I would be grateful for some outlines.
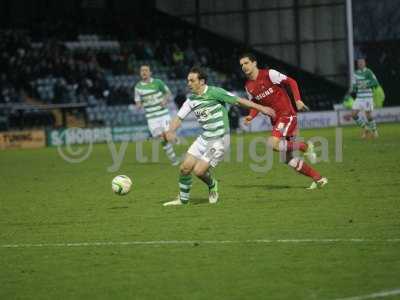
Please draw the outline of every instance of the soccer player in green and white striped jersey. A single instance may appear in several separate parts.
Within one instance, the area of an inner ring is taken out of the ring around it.
[[[365,139],[371,132],[374,138],[378,138],[378,133],[376,123],[372,116],[372,112],[374,108],[373,95],[373,88],[377,88],[379,84],[375,75],[370,69],[366,67],[365,59],[357,59],[357,69],[354,74],[353,82],[352,93],[356,93],[356,99],[353,104],[352,109],[352,116],[357,125],[364,129],[362,136]],[[367,119],[367,123],[361,117],[360,119],[359,113],[360,111],[364,111]]]
[[[246,99],[240,98],[228,92],[221,88],[207,85],[207,74],[200,68],[195,67],[190,70],[187,78],[189,87],[192,92],[180,109],[176,117],[172,120],[168,130],[165,135],[168,141],[173,141],[176,137],[176,131],[181,125],[183,119],[192,111],[203,129],[202,133],[193,143],[188,150],[185,158],[180,167],[179,182],[179,194],[176,200],[164,203],[164,206],[179,205],[188,203],[192,182],[192,172],[207,185],[209,192],[209,203],[216,203],[218,200],[218,183],[210,172],[210,167],[215,167],[222,160],[225,153],[229,148],[230,143],[228,114],[224,104],[240,105],[258,110],[263,113],[272,116],[275,114],[274,110],[266,106],[262,106]]]
[[[166,105],[171,96],[171,92],[165,83],[159,79],[152,78],[151,75],[150,65],[142,65],[140,68],[140,73],[141,81],[135,85],[135,102],[138,108],[144,108],[146,118],[151,135],[156,138],[161,138],[161,142],[162,146],[173,165],[178,165],[179,163],[173,148],[172,144],[166,141],[163,134],[168,128],[170,121],[170,117],[168,109]]]

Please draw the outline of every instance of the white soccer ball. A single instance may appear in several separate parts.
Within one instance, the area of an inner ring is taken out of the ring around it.
[[[112,188],[113,192],[119,195],[126,195],[131,190],[132,182],[130,178],[128,176],[124,175],[117,175],[112,181]]]

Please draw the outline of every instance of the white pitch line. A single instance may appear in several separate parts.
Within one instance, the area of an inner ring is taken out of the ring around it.
[[[358,296],[346,298],[334,299],[337,300],[357,300],[374,299],[386,297],[390,296],[399,295],[400,293],[400,289],[395,289],[393,290],[383,291],[367,295]]]
[[[0,248],[24,248],[47,247],[84,247],[107,246],[124,246],[147,245],[168,245],[191,244],[247,244],[251,243],[258,244],[276,244],[283,243],[287,244],[294,243],[292,244],[307,243],[395,243],[400,242],[400,238],[384,239],[373,239],[351,238],[349,239],[267,239],[245,240],[165,240],[143,241],[124,241],[120,242],[112,241],[84,242],[71,242],[49,243],[32,243],[6,244],[0,245]]]

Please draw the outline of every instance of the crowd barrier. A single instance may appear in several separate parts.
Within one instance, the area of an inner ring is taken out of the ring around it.
[[[18,149],[37,148],[41,148],[46,146],[46,136],[44,130],[25,130],[21,131],[14,131],[0,132],[0,149]]]
[[[37,148],[48,146],[60,146],[68,144],[76,144],[103,143],[109,141],[118,142],[122,142],[126,141],[133,142],[150,138],[150,133],[147,126],[139,126],[115,127],[85,128],[78,128],[39,130],[29,130],[4,132],[0,133],[0,149]],[[300,128],[304,129],[334,127],[339,126],[354,125],[351,115],[351,111],[347,110],[338,110],[336,111],[327,111],[300,113],[298,115],[298,124]],[[270,131],[272,128],[269,118],[259,115],[248,125],[244,125],[244,116],[240,120],[240,128],[246,132]],[[375,119],[378,123],[389,122],[400,122],[400,107],[389,107],[374,110]],[[181,136],[195,136],[201,133],[201,129],[197,121],[191,119],[182,123],[182,126],[178,133]]]
[[[338,110],[336,111],[322,111],[316,112],[298,113],[298,126],[303,129],[322,128],[340,126],[355,125],[350,110]],[[373,114],[377,123],[392,122],[400,122],[400,107],[388,107],[374,110]],[[240,127],[243,131],[250,132],[268,131],[272,129],[272,126],[268,118],[259,115],[248,125],[244,125],[244,116],[240,120]]]

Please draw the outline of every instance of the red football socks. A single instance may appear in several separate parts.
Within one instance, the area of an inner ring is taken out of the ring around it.
[[[292,158],[288,163],[288,165],[295,169],[298,172],[306,176],[310,177],[315,181],[317,181],[321,179],[322,178],[318,171],[317,171],[307,164],[302,160],[298,158]]]

